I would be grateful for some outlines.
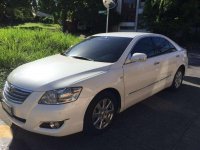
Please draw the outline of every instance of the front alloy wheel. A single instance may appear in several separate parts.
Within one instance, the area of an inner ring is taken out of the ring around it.
[[[95,107],[93,112],[92,119],[93,124],[96,129],[101,129],[99,130],[106,128],[111,122],[114,115],[114,106],[113,102],[109,99],[104,99],[100,101],[99,101]]]
[[[117,108],[117,102],[116,98],[118,98],[111,92],[107,91],[97,95],[92,101],[88,107],[88,108],[85,115],[84,122],[84,130],[86,133],[93,134],[97,134],[101,133],[105,130],[110,127],[115,116]]]

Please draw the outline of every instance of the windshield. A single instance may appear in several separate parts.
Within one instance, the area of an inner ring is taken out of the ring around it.
[[[82,59],[91,61],[105,62],[112,63],[117,61],[121,56],[130,42],[131,42],[132,38],[120,37],[101,36],[93,36],[74,46],[68,49],[64,54],[67,56],[73,57],[77,59]]]

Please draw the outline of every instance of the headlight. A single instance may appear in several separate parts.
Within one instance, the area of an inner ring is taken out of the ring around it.
[[[48,91],[43,95],[39,102],[39,104],[44,104],[51,105],[62,104],[72,102],[77,100],[81,92],[82,88],[80,87],[74,87],[72,88],[65,88],[56,90]]]

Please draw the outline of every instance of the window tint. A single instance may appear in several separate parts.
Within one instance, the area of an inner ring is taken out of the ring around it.
[[[78,44],[69,49],[65,54],[66,56],[70,56],[76,58],[87,58],[88,60],[92,60],[102,62],[111,62],[109,63],[115,62],[119,59],[129,44],[132,40],[132,38],[120,37],[102,36],[93,37],[94,37],[89,38]]]
[[[145,38],[144,38],[138,41],[134,47],[132,51],[132,54],[137,53],[143,53],[147,55],[147,57],[151,57],[155,55],[154,48],[155,50],[154,45],[152,41],[151,37],[147,37]]]
[[[168,53],[176,51],[176,48],[167,40],[163,38],[158,37],[154,37],[152,38],[155,45],[155,48],[156,54]]]

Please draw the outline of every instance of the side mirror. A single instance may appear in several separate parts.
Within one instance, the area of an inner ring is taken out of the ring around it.
[[[131,58],[131,62],[145,62],[147,59],[147,55],[143,53],[134,53]]]

